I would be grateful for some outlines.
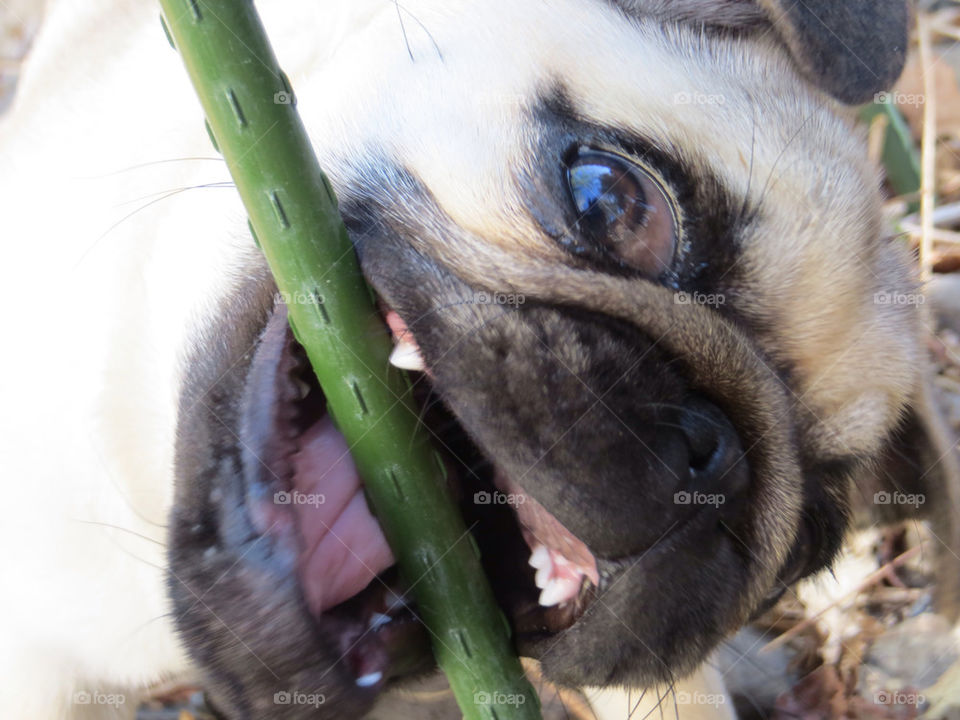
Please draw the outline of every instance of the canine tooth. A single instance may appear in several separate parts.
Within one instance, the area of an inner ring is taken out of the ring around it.
[[[368,673],[357,678],[355,682],[358,687],[370,687],[378,683],[382,677],[382,672],[376,671],[377,672]]]
[[[377,612],[374,612],[372,615],[368,624],[368,629],[375,629],[393,621],[390,615]]]
[[[579,585],[574,579],[558,577],[550,580],[539,596],[539,604],[544,607],[551,607],[567,601],[576,596]]]
[[[311,389],[309,384],[299,378],[295,378],[293,382],[296,392],[296,396],[298,400],[303,400],[309,394]]]
[[[537,569],[535,576],[535,583],[538,588],[542,590],[546,588],[549,582],[553,572],[553,568],[551,564],[549,564]]]
[[[531,554],[529,561],[530,566],[538,570],[551,565],[551,560],[550,553],[546,546],[542,545],[538,545]]]
[[[418,346],[414,343],[406,340],[402,340],[396,344],[389,358],[389,362],[397,368],[415,371],[425,371],[425,364]]]
[[[553,561],[552,554],[546,546],[542,545],[538,545],[531,555],[529,561],[529,565],[536,569],[535,578],[535,583],[538,588],[542,590],[547,586],[553,572]]]

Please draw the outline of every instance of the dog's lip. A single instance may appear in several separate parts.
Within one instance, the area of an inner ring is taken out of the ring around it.
[[[379,525],[367,507],[361,482],[346,443],[322,408],[305,427],[277,414],[290,406],[292,397],[303,391],[289,376],[298,374],[290,348],[296,345],[286,319],[285,307],[279,301],[267,320],[247,373],[239,432],[245,490],[245,512],[258,535],[268,536],[282,553],[297,558],[292,567],[298,574],[308,607],[315,616],[344,618],[344,637],[361,637],[350,654],[360,687],[378,687],[395,674],[394,667],[412,663],[395,645],[414,647],[404,626],[414,621],[409,612],[398,611],[385,599],[391,595],[381,576],[394,562]],[[578,621],[602,585],[597,562],[587,547],[519,487],[500,477],[501,490],[523,495],[530,505],[513,517],[518,520],[532,556],[541,545],[549,548],[556,570],[549,607],[540,606],[534,586],[533,570],[521,580],[530,584],[533,594],[521,605],[505,606],[519,636],[553,634],[564,631]],[[397,346],[420,362],[416,368],[431,376],[412,334],[396,312],[380,306]],[[299,493],[304,497],[323,496],[323,503],[276,503],[274,492]],[[300,359],[303,370],[316,385],[304,357]],[[522,579],[509,575],[502,581],[516,583]],[[545,533],[552,519],[556,532]],[[295,437],[277,437],[278,429]],[[536,505],[536,518],[526,511]]]
[[[570,531],[549,511],[507,475],[499,471],[494,474],[494,482],[498,489],[511,500],[524,539],[531,551],[529,565],[536,570],[535,584],[541,591],[538,601],[541,606],[548,607],[580,604],[590,587],[597,588],[600,584],[600,580],[597,559],[584,542]]]
[[[266,539],[279,573],[294,574],[307,609],[340,645],[342,665],[353,673],[358,693],[377,692],[398,675],[425,670],[431,656],[425,630],[403,602],[395,602],[403,590],[398,584],[389,585],[383,576],[395,563],[380,526],[367,506],[360,477],[347,443],[327,413],[325,399],[288,324],[285,305],[278,301],[267,319],[246,373],[238,432],[243,492],[242,512],[256,537]]]
[[[549,511],[506,474],[498,470],[494,474],[493,481],[496,487],[510,499],[520,526],[523,538],[530,550],[529,565],[536,570],[534,581],[539,590],[538,605],[548,609],[553,608],[551,626],[562,628],[574,622],[585,608],[587,598],[593,598],[591,590],[597,588],[600,583],[597,560],[585,543],[571,532]],[[433,375],[414,334],[397,312],[381,305],[385,320],[391,331],[395,345],[389,361],[399,368],[423,372],[432,379]]]
[[[259,534],[270,536],[296,558],[304,595],[312,611],[318,614],[357,594],[378,574],[394,563],[380,527],[370,512],[363,495],[362,483],[346,442],[326,412],[324,399],[289,329],[285,306],[280,302],[269,317],[248,370],[239,431],[248,516]]]

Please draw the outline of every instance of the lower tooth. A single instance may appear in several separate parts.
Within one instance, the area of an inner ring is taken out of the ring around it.
[[[378,671],[378,672],[369,673],[359,677],[355,681],[357,686],[364,687],[370,687],[379,682],[382,678],[382,673]]]
[[[545,545],[538,545],[532,553],[528,562],[529,565],[539,570],[540,568],[551,566],[551,554]]]
[[[577,593],[578,585],[571,578],[552,578],[543,589],[539,597],[539,605],[546,607],[551,607],[565,602],[575,597]]]
[[[535,583],[538,588],[543,589],[546,587],[551,577],[553,569],[551,564],[547,564],[536,571],[535,576]]]
[[[397,368],[416,371],[421,371],[425,370],[425,363],[418,347],[415,343],[408,341],[400,341],[395,346],[389,358],[389,362]]]
[[[296,395],[298,400],[304,400],[310,392],[311,388],[306,382],[299,378],[294,378],[294,386],[296,390]]]
[[[375,629],[384,625],[392,621],[391,615],[375,612],[372,615],[368,624],[368,629]]]

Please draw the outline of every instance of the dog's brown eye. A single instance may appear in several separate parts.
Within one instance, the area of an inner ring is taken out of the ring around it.
[[[577,215],[575,227],[580,237],[588,243],[591,249],[616,258],[620,262],[654,277],[667,270],[673,256],[676,240],[676,223],[673,207],[660,183],[641,167],[611,153],[588,150],[579,153],[567,167],[567,183]]]

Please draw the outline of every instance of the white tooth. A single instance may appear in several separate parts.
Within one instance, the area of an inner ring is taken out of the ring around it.
[[[296,377],[294,380],[294,386],[296,390],[298,400],[303,400],[310,392],[310,385],[301,379]]]
[[[414,343],[409,341],[400,341],[395,346],[389,358],[389,362],[397,368],[415,371],[425,371],[425,364],[418,346]]]
[[[393,618],[388,614],[377,612],[373,612],[368,622],[368,629],[374,630],[393,621]]]
[[[382,672],[375,672],[366,674],[357,678],[355,682],[357,686],[364,687],[369,687],[374,685],[380,681],[382,677]]]
[[[535,575],[535,583],[538,588],[542,590],[547,586],[553,573],[552,563],[538,569]]]
[[[375,629],[392,621],[391,615],[375,612],[372,615],[368,624],[368,629]]]
[[[546,546],[542,545],[538,545],[532,553],[529,560],[529,565],[539,570],[540,569],[551,565],[550,553]]]
[[[539,597],[539,605],[546,607],[551,607],[565,602],[576,596],[578,588],[577,582],[569,578],[553,578],[542,591]]]

